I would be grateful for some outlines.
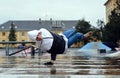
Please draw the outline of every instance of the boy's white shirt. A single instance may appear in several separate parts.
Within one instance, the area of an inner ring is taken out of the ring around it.
[[[28,32],[28,35],[31,40],[35,41],[37,46],[43,51],[47,51],[47,50],[51,49],[53,42],[53,37],[51,33],[47,30],[43,28],[39,29],[41,30],[33,30],[33,33],[32,31]],[[42,41],[36,41],[36,35],[37,37],[36,33],[39,34],[37,33],[41,32],[43,38],[50,37],[52,38],[43,39]],[[65,35],[61,34],[59,35],[62,35],[66,43],[65,46],[65,53],[68,48],[68,40]],[[34,34],[34,32],[35,32],[35,33]]]
[[[64,40],[65,40],[65,49],[64,53],[66,53],[68,49],[68,41],[67,37],[63,34],[59,34],[62,35]]]
[[[37,31],[41,32],[41,34],[43,38],[50,37],[52,38],[44,39],[41,41],[37,41],[36,43],[42,51],[46,51],[50,49],[52,47],[53,41],[53,37],[51,33],[47,30],[43,28],[41,28],[41,29]]]
[[[42,51],[46,51],[50,49],[52,47],[53,41],[53,37],[51,33],[47,30],[43,28],[39,29],[41,30],[33,30],[28,32],[28,36],[30,39],[31,40],[36,42],[37,47],[39,47]],[[50,37],[52,38],[48,39],[50,38],[47,39],[43,39],[42,41],[37,41],[36,39],[37,35],[40,31],[43,38]]]

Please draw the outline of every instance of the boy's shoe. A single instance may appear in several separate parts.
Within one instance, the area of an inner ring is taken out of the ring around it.
[[[44,63],[44,65],[53,65],[53,63],[51,62],[48,62]]]

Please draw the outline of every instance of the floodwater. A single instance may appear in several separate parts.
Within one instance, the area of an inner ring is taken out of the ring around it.
[[[10,57],[5,56],[1,56],[0,59],[0,78],[119,78],[120,74],[120,60],[119,60],[104,58],[105,53],[103,54],[101,54],[97,52],[90,52],[92,53],[86,52],[79,52],[78,49],[69,49],[69,50],[66,54],[58,55],[55,64],[52,66],[45,66],[44,64],[45,62],[50,60],[49,54],[45,54],[41,56],[39,56],[36,54],[35,58],[31,58],[29,54],[27,55],[29,56],[22,56],[20,53],[19,56],[8,56]]]

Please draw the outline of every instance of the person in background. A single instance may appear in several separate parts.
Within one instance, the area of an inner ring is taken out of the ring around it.
[[[115,43],[117,43],[117,47],[115,49],[116,51],[120,51],[120,40],[119,40]]]
[[[89,37],[93,34],[92,33],[91,31],[85,34],[78,32],[75,31],[75,29],[70,29],[66,31],[61,34],[58,34],[51,32],[44,28],[42,28],[38,30],[33,30],[28,32],[28,38],[29,36],[30,40],[35,41],[37,45],[42,51],[46,51],[51,54],[51,61],[44,63],[46,65],[53,65],[55,60],[56,60],[57,53],[58,54],[64,54],[69,47],[73,44],[79,39],[81,40]]]
[[[27,44],[23,43],[17,47],[19,48],[17,49],[23,49],[27,46],[25,45]]]

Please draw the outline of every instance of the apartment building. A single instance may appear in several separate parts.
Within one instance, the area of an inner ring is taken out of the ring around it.
[[[108,19],[109,15],[111,15],[111,11],[113,11],[117,6],[116,2],[117,0],[106,0],[108,1],[104,4],[106,8],[106,23],[109,22],[109,17]],[[120,2],[120,0],[118,0],[119,2]]]
[[[11,23],[13,22],[15,26],[16,31],[17,41],[30,41],[28,37],[28,36],[27,32],[31,30],[35,30],[35,29],[37,30],[41,28],[45,28],[49,30],[50,31],[57,33],[61,33],[66,30],[72,28],[77,25],[78,20],[51,20],[53,19],[47,20],[43,20],[39,19],[41,20],[25,20],[27,21],[23,20],[11,20],[4,23],[0,25],[0,42],[9,41],[8,39],[9,33],[11,27]],[[0,43],[0,47],[2,47],[5,45],[1,45]]]

